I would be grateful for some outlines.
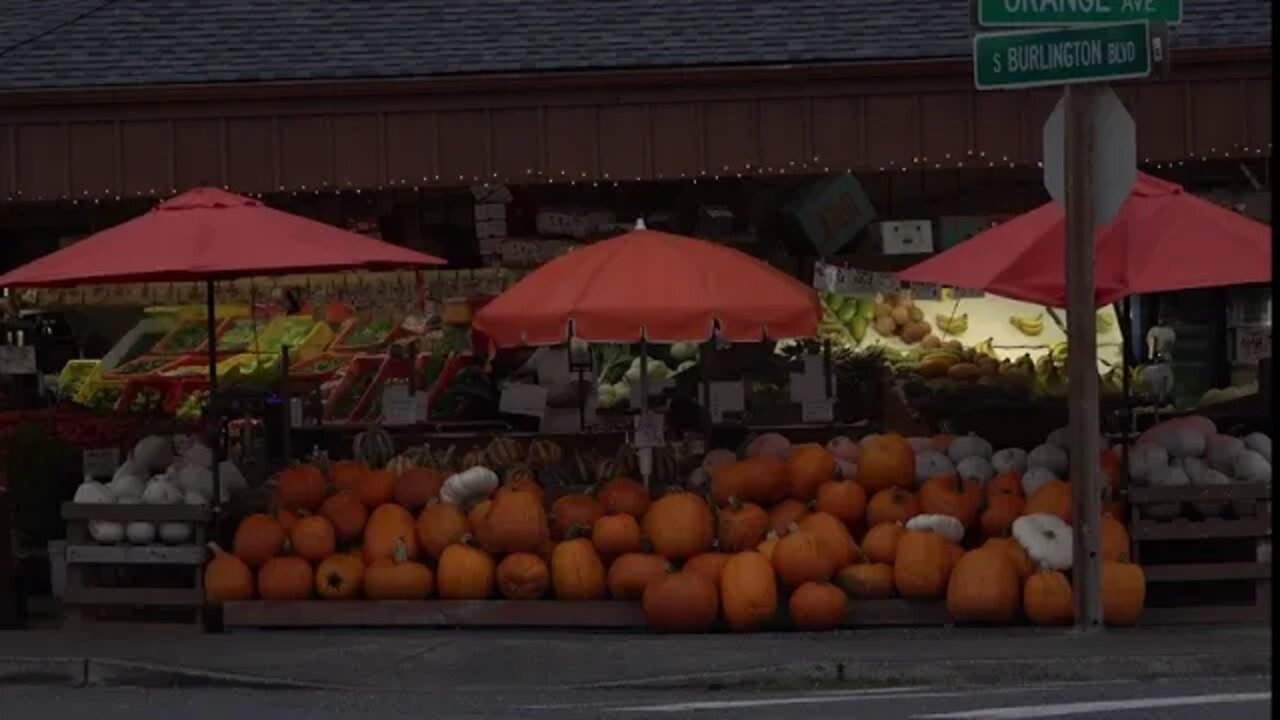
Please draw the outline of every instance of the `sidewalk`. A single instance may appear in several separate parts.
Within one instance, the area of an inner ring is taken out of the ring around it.
[[[103,625],[80,631],[43,630],[0,632],[0,684],[197,685],[346,688],[366,691],[481,692],[520,688],[609,687],[825,686],[868,687],[903,685],[1144,679],[1156,677],[1217,677],[1270,674],[1271,638],[1270,627],[1143,629],[1080,636],[1061,630],[979,628],[887,630],[810,634],[667,636],[633,634],[499,630],[479,631],[283,631],[204,635],[192,628],[148,625]]]

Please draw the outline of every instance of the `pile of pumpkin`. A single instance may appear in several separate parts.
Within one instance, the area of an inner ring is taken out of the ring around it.
[[[708,483],[697,490],[672,488],[655,498],[630,477],[620,476],[550,501],[531,467],[518,461],[500,471],[478,466],[453,474],[400,462],[377,470],[353,461],[295,465],[278,474],[275,511],[246,516],[237,528],[231,554],[217,548],[204,576],[210,601],[396,599],[639,600],[648,624],[661,631],[703,631],[720,623],[737,632],[773,624],[782,604],[797,629],[822,630],[841,624],[851,602],[899,596],[911,600],[943,600],[956,622],[1010,623],[1021,613],[1038,624],[1071,622],[1071,493],[1068,481],[1041,478],[1029,498],[1024,490],[1027,452],[993,451],[982,438],[941,436],[924,440],[889,434],[793,446],[780,436],[762,436],[738,453],[711,451],[702,467]],[[1128,535],[1116,514],[1103,517],[1103,596],[1108,623],[1133,624],[1142,610],[1146,583],[1140,568],[1127,562]],[[1119,461],[1105,453],[1101,465],[1111,478]],[[989,479],[972,478],[973,467],[993,467]],[[995,474],[1011,458],[1015,467]]]

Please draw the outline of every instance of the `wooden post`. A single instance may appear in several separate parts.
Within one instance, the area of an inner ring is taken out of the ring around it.
[[[1076,630],[1090,631],[1102,628],[1099,543],[1100,503],[1099,391],[1097,369],[1094,263],[1095,258],[1093,190],[1094,184],[1092,111],[1097,90],[1086,86],[1067,86],[1064,91],[1065,129],[1064,147],[1066,210],[1065,242],[1067,291],[1070,465],[1073,477],[1074,557],[1072,577]]]

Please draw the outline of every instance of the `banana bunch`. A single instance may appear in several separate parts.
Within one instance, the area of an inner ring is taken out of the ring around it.
[[[963,334],[967,331],[969,322],[967,313],[964,314],[951,316],[941,314],[935,315],[935,321],[938,328],[944,333],[949,335],[958,336]]]
[[[1009,318],[1011,325],[1027,336],[1037,336],[1043,333],[1044,327],[1044,317],[1042,312],[1033,316],[1027,315],[1013,315]]]
[[[1110,331],[1114,326],[1114,319],[1112,315],[1105,311],[1098,311],[1096,314],[1096,334],[1104,334]]]

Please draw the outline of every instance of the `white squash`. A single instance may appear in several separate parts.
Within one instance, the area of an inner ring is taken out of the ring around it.
[[[481,466],[477,466],[451,476],[444,483],[440,492],[440,499],[445,502],[449,502],[464,507],[489,495],[498,487],[500,481],[497,475],[491,470]]]
[[[1025,497],[1030,497],[1043,486],[1051,481],[1059,479],[1058,475],[1048,468],[1042,467],[1030,467],[1022,476],[1020,483]]]
[[[116,476],[108,485],[108,488],[115,497],[118,502],[127,499],[140,500],[145,487],[145,481],[142,477],[130,475]]]
[[[224,496],[231,492],[247,490],[248,486],[247,480],[234,462],[227,460],[223,460],[219,465],[219,475]]]
[[[962,480],[974,480],[984,485],[994,477],[995,471],[992,465],[987,459],[977,455],[964,458],[956,465],[956,472]]]
[[[1210,419],[1200,416],[1186,416],[1167,420],[1149,428],[1140,435],[1136,442],[1137,445],[1144,445],[1151,442],[1159,442],[1162,437],[1174,430],[1185,429],[1207,438],[1217,433],[1216,425]]]
[[[207,506],[209,502],[207,497],[198,491],[192,490],[188,490],[183,495],[183,503],[188,505],[203,506]]]
[[[158,525],[158,536],[163,543],[173,545],[181,544],[189,541],[193,533],[193,528],[189,523],[177,522],[165,522]]]
[[[1265,433],[1255,432],[1244,437],[1243,442],[1245,447],[1259,454],[1269,463],[1271,462],[1271,440]]]
[[[908,442],[912,448],[914,453],[919,454],[927,451],[938,450],[931,438],[915,436],[908,438]],[[863,439],[865,443],[866,438]]]
[[[989,461],[993,454],[993,448],[990,442],[976,435],[970,435],[954,438],[948,448],[947,453],[953,462],[958,463],[965,458],[978,457]]]
[[[1242,439],[1233,436],[1216,434],[1208,437],[1206,443],[1206,456],[1211,467],[1223,473],[1233,473],[1236,456],[1247,449]]]
[[[157,473],[162,471],[172,463],[174,458],[172,442],[169,438],[157,435],[150,435],[141,439],[134,447],[130,457],[140,469],[148,473]]]
[[[964,528],[961,522],[956,518],[948,515],[936,514],[921,514],[910,518],[905,525],[907,531],[917,531],[932,532],[941,536],[951,542],[958,543],[964,538]]]
[[[1065,477],[1069,466],[1069,458],[1067,452],[1063,448],[1050,444],[1042,444],[1033,449],[1028,455],[1027,468],[1044,468],[1051,471],[1057,477]]]
[[[1270,463],[1258,452],[1251,450],[1245,450],[1235,457],[1232,470],[1232,474],[1237,481],[1250,483],[1270,483],[1272,475]]]
[[[926,450],[915,455],[915,475],[916,485],[919,486],[929,479],[937,476],[955,473],[955,467],[948,456],[936,450]]]
[[[90,521],[88,524],[88,530],[90,535],[94,541],[100,544],[117,544],[123,541],[125,536],[124,526],[120,523],[105,521]]]
[[[842,460],[850,462],[855,462],[859,459],[860,453],[860,446],[855,442],[846,436],[838,436],[833,438],[826,443],[826,449],[838,460]]]
[[[1061,519],[1054,515],[1039,513],[1019,517],[1013,523],[1011,529],[1014,538],[1038,567],[1050,570],[1069,570],[1073,563],[1073,541],[1071,528]]]
[[[1026,470],[1028,465],[1028,453],[1020,448],[1004,448],[994,453],[991,459],[991,463],[996,473],[1000,474],[1009,473],[1023,474]]]
[[[1187,473],[1193,487],[1209,487],[1230,485],[1233,481],[1222,473],[1209,467],[1200,460],[1193,458],[1187,458],[1182,461],[1184,469]],[[1226,501],[1201,500],[1190,504],[1203,517],[1218,517],[1223,514],[1227,506]]]
[[[1069,427],[1061,427],[1052,431],[1047,435],[1045,443],[1065,450],[1069,449]]]
[[[857,462],[836,458],[837,468],[837,477],[844,479],[856,479],[858,472],[858,467]]]
[[[1170,456],[1175,458],[1194,457],[1202,456],[1205,452],[1206,446],[1205,436],[1185,426],[1174,426],[1155,438],[1155,442],[1165,447],[1168,451]]]
[[[1157,487],[1186,487],[1190,485],[1190,478],[1180,464],[1171,463],[1164,465],[1156,465],[1150,468],[1148,478],[1150,485]],[[1143,513],[1153,518],[1163,520],[1171,520],[1177,518],[1181,513],[1181,503],[1153,503],[1143,507]]]
[[[145,545],[154,542],[156,534],[156,528],[154,524],[149,522],[133,521],[125,524],[124,531],[125,538],[130,544]],[[142,502],[140,498],[124,497],[117,500],[118,504],[138,504]]]
[[[158,475],[147,484],[142,495],[142,502],[149,504],[176,504],[182,502],[183,491],[170,482],[166,476]]]
[[[193,442],[189,448],[184,452],[181,458],[181,464],[206,468],[210,468],[213,464],[214,456],[213,451],[207,446],[198,440]]]
[[[1191,486],[1198,486],[1203,479],[1206,473],[1211,469],[1203,459],[1194,457],[1173,459],[1170,464],[1180,466],[1186,474],[1190,481]]]
[[[1167,449],[1162,445],[1152,443],[1130,448],[1128,454],[1129,474],[1135,485],[1148,485],[1153,471],[1157,468],[1169,465],[1170,459]]]
[[[130,459],[126,459],[117,469],[113,475],[110,482],[113,482],[125,476],[143,478],[147,477],[151,474],[145,469]]]
[[[72,501],[79,504],[109,504],[115,502],[115,498],[107,486],[88,477],[77,488]]]

